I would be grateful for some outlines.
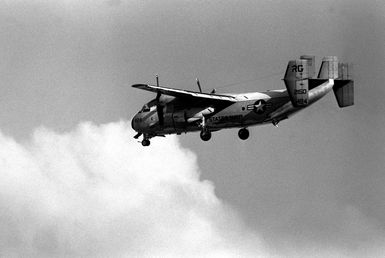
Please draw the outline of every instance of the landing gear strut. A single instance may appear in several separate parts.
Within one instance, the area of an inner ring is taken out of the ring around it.
[[[200,126],[202,127],[202,130],[200,134],[200,137],[203,141],[207,141],[211,139],[211,133],[206,127],[206,119],[203,115],[202,117],[202,121]]]
[[[245,128],[243,128],[239,130],[238,135],[240,139],[244,140],[248,139],[249,135],[249,130]]]
[[[202,130],[200,134],[200,138],[204,141],[207,141],[211,139],[211,132],[207,130]]]

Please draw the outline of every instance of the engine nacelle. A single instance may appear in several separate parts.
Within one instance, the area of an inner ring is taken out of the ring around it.
[[[206,108],[195,108],[184,110],[180,110],[173,113],[173,120],[175,124],[186,124],[191,123],[202,120],[203,116],[209,115],[214,112],[214,108],[212,107],[208,107]]]
[[[197,108],[191,109],[186,112],[187,120],[190,123],[196,121],[201,120],[204,116],[209,115],[214,112],[214,108],[210,107],[206,107],[208,108]]]

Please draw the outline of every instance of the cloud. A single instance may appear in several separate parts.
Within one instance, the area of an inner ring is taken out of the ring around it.
[[[182,148],[175,137],[155,140],[151,148],[144,148],[132,139],[133,132],[129,127],[129,123],[121,122],[97,126],[91,123],[82,123],[75,130],[65,133],[57,133],[41,127],[35,131],[30,141],[22,144],[0,133],[0,256],[57,257],[71,256],[92,257],[152,257],[156,256],[163,257],[252,257],[269,255],[258,236],[245,227],[234,210],[216,197],[212,183],[200,180],[196,157],[191,151]]]
[[[60,133],[44,128],[37,128],[28,142],[20,143],[0,132],[0,257],[235,257],[350,257],[359,256],[382,257],[382,238],[378,234],[376,224],[371,221],[356,206],[348,206],[340,217],[345,218],[334,226],[348,231],[347,235],[356,237],[362,242],[377,242],[374,247],[368,243],[361,246],[360,250],[344,242],[348,240],[330,236],[336,244],[327,246],[321,242],[293,240],[291,236],[281,230],[275,241],[268,240],[266,229],[251,229],[244,225],[241,218],[234,209],[215,196],[213,183],[201,180],[196,155],[180,145],[176,137],[159,138],[148,148],[144,148],[131,137],[135,134],[129,127],[129,121],[100,125],[82,123],[70,132]],[[299,231],[308,222],[304,220],[289,223]],[[313,224],[317,223],[317,217],[311,216],[311,212],[304,210]],[[367,239],[361,232],[372,232],[373,238]],[[270,230],[277,233],[273,223]],[[290,214],[286,214],[286,220],[290,220]]]

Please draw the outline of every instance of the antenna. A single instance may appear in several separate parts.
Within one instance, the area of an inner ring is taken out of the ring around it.
[[[202,93],[202,91],[200,83],[198,78],[196,78],[196,80],[200,93]]]
[[[159,77],[157,73],[156,76],[156,84],[159,88]]]

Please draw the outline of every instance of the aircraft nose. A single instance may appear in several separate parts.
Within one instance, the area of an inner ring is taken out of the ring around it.
[[[132,118],[131,123],[132,130],[133,128],[136,132],[138,128],[137,127],[137,121],[136,123],[137,117],[136,119],[137,116],[136,115]]]

